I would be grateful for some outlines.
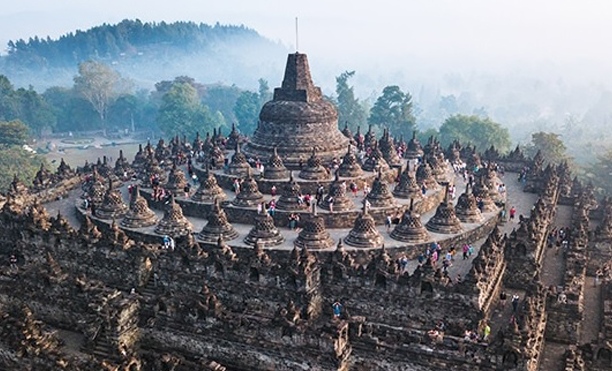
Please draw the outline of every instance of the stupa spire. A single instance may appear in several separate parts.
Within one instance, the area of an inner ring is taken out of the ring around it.
[[[311,76],[307,56],[308,55],[297,52],[288,56],[285,72],[281,88],[276,88],[274,92],[274,101],[298,101],[311,102],[320,100],[322,96],[320,88],[316,87],[313,82]]]

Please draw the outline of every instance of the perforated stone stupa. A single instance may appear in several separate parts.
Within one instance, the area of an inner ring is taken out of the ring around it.
[[[338,117],[336,109],[332,103],[323,98],[320,88],[315,86],[312,81],[306,54],[295,53],[288,56],[283,82],[281,87],[275,89],[273,100],[266,103],[260,113],[258,125],[251,140],[244,148],[244,153],[254,158],[266,159],[271,156],[275,146],[285,165],[291,169],[298,169],[300,161],[309,157],[313,147],[316,147],[318,155],[324,163],[329,163],[334,157],[341,158],[349,141],[338,129]]]
[[[276,204],[276,206],[279,210],[294,211],[304,210],[305,206],[304,202],[300,202],[301,187],[294,179],[292,174],[290,174],[290,180],[284,186],[281,192],[281,196]]]
[[[482,222],[483,218],[480,211],[478,207],[477,201],[473,194],[470,191],[469,184],[468,184],[465,191],[459,198],[457,202],[456,209],[456,214],[460,221],[467,223],[478,223]]]
[[[373,218],[369,214],[366,206],[364,206],[362,212],[355,220],[354,225],[349,234],[343,241],[348,245],[361,248],[376,248],[381,247],[384,243],[384,238],[377,229]]]
[[[255,206],[263,201],[263,196],[259,189],[256,181],[251,175],[250,169],[247,173],[247,176],[242,183],[240,191],[232,202],[233,205],[243,207],[251,207]]]
[[[336,172],[336,176],[334,182],[331,184],[329,192],[326,197],[322,198],[319,203],[319,206],[327,210],[336,211],[345,211],[352,210],[355,206],[353,202],[347,195],[347,186],[346,181],[339,179],[338,172]],[[333,204],[331,208],[329,204]]]
[[[409,199],[411,198],[418,199],[422,197],[422,193],[421,188],[418,184],[415,176],[411,173],[408,164],[400,176],[400,180],[397,186],[393,189],[393,194],[396,198]]]
[[[430,236],[426,229],[422,224],[420,215],[413,209],[413,201],[411,198],[410,207],[404,213],[400,222],[393,230],[390,235],[393,239],[404,242],[417,243],[421,243],[429,240]]]
[[[352,152],[350,144],[347,152],[344,156],[340,165],[338,169],[338,175],[342,177],[359,177],[363,175],[363,171],[358,161],[356,155]]]
[[[323,218],[315,213],[312,213],[305,218],[304,227],[300,232],[294,243],[297,246],[301,248],[314,249],[326,249],[334,245],[334,241],[330,236],[329,232],[326,230]]]
[[[229,164],[227,168],[227,173],[232,175],[241,176],[245,176],[251,167],[247,161],[246,156],[241,152],[241,148],[240,144],[236,143],[235,146],[235,151],[231,158],[231,162]]]
[[[272,218],[267,212],[263,211],[257,214],[254,227],[250,230],[249,234],[245,237],[244,242],[249,245],[259,244],[262,246],[275,246],[281,244],[285,239],[276,227]]]
[[[278,154],[276,147],[274,147],[273,152],[268,161],[264,169],[264,178],[269,179],[286,179],[289,175],[289,171],[285,166],[281,158]]]
[[[381,170],[378,174],[373,183],[371,192],[367,195],[367,199],[370,203],[372,207],[391,207],[396,203],[392,193],[390,191],[386,182],[383,178]]]
[[[107,190],[101,205],[95,209],[95,216],[102,219],[118,219],[124,216],[128,210],[128,206],[124,203],[120,189],[114,188],[112,180],[109,179],[109,186]]]
[[[174,201],[174,196],[171,196],[168,204],[166,207],[163,218],[155,229],[155,233],[162,235],[167,235],[173,237],[185,236],[191,233],[193,226],[183,214],[181,206]]]
[[[457,217],[453,203],[449,196],[448,185],[445,186],[445,197],[438,207],[434,216],[427,222],[426,227],[428,230],[436,233],[447,234],[455,234],[461,232],[463,229],[460,221]]]
[[[219,186],[215,177],[207,168],[202,175],[202,179],[200,179],[200,185],[195,194],[191,197],[193,201],[204,202],[212,202],[216,200],[222,201],[226,199],[226,194],[220,186]]]
[[[130,198],[129,210],[121,222],[122,226],[130,228],[137,228],[148,227],[154,225],[158,222],[156,215],[148,206],[147,200],[140,195],[140,191],[138,185],[136,185],[132,188],[132,192]]]
[[[199,239],[205,242],[212,243],[216,242],[220,238],[224,241],[228,241],[237,238],[239,234],[229,222],[224,210],[220,207],[218,199],[217,199],[207,217],[208,223],[206,224],[198,235]]]

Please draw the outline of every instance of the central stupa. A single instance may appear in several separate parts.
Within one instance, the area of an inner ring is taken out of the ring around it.
[[[339,159],[345,154],[349,139],[338,130],[338,117],[336,109],[332,103],[323,98],[320,88],[315,86],[312,81],[306,54],[295,53],[288,56],[284,78],[281,87],[275,89],[273,100],[268,102],[262,107],[257,128],[250,141],[244,148],[243,152],[248,156],[257,157],[262,160],[270,157],[276,148],[286,167],[292,169],[299,169],[300,163],[305,164],[315,148],[317,155],[326,166],[335,157]]]

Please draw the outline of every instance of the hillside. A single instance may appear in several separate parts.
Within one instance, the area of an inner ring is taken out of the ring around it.
[[[71,32],[55,40],[48,37],[33,37],[26,41],[22,39],[8,42],[8,55],[0,57],[0,73],[6,75],[18,86],[34,85],[37,90],[56,85],[69,86],[80,62],[93,59],[109,64],[123,75],[129,77],[142,87],[152,87],[155,82],[181,75],[187,75],[206,83],[219,82],[255,87],[257,79],[261,77],[267,78],[277,73],[287,51],[285,47],[261,36],[255,31],[244,26],[196,24],[192,22],[158,23],[144,23],[139,20],[125,20],[115,25],[104,24],[84,31]]]

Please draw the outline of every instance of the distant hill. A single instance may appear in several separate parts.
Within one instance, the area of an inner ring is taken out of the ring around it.
[[[112,66],[126,77],[131,77],[139,86],[152,87],[155,82],[185,74],[205,83],[219,82],[250,87],[257,87],[257,79],[261,77],[278,79],[278,72],[282,68],[287,50],[284,46],[263,37],[255,31],[244,26],[198,24],[193,22],[157,23],[144,23],[139,20],[125,20],[115,25],[104,24],[85,31],[71,32],[57,39],[33,37],[28,40],[8,41],[8,54],[0,58],[0,74],[5,74],[18,86],[34,85],[35,89],[42,89],[55,85],[71,85],[79,63],[89,59],[99,60]]]

